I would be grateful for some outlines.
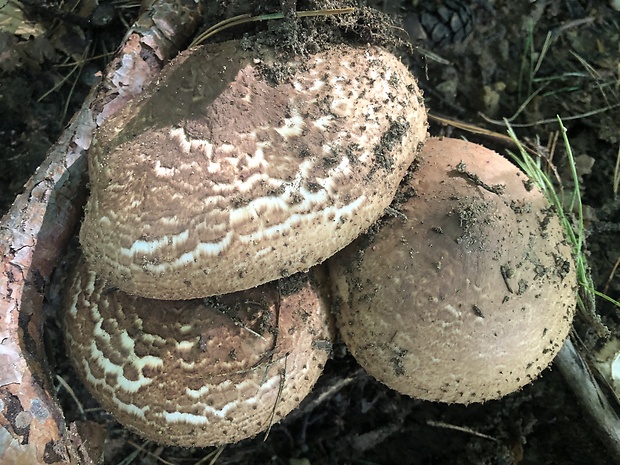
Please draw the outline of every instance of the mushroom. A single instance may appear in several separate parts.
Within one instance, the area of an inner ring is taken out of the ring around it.
[[[274,281],[322,262],[360,235],[384,212],[426,135],[425,112],[414,79],[396,57],[378,47],[334,46],[301,62],[268,49],[248,51],[237,41],[203,47],[184,53],[165,70],[157,84],[101,127],[88,163],[92,190],[80,236],[86,260],[78,266],[69,294],[65,325],[70,355],[94,396],[126,426],[162,444],[205,445],[233,442],[257,434],[288,413],[309,392],[325,362],[331,334],[324,296],[314,277],[301,278],[297,292],[283,292],[283,281]],[[402,187],[401,196],[414,189],[416,193],[402,208],[409,221],[384,220],[384,228],[351,244],[330,263],[343,337],[363,367],[387,384],[408,394],[429,399],[466,402],[498,397],[523,385],[548,364],[566,336],[573,312],[575,278],[559,221],[543,197],[511,164],[483,149],[457,141],[431,141],[419,168]],[[282,80],[270,80],[285,69]]]
[[[132,430],[161,444],[187,446],[205,446],[236,442],[265,430],[295,408],[310,391],[326,362],[333,329],[319,269],[310,274],[301,274],[249,290],[207,299],[172,301],[153,300],[130,295],[109,287],[90,270],[82,257],[76,266],[67,295],[68,306],[64,322],[68,351],[82,380],[99,402],[120,422]]]
[[[373,232],[357,240],[328,262],[336,303],[336,317],[343,339],[358,362],[373,376],[395,390],[413,397],[435,401],[469,403],[498,398],[517,390],[537,377],[556,355],[568,334],[576,302],[576,279],[569,246],[566,242],[559,217],[540,191],[513,165],[496,153],[475,144],[453,139],[430,139],[426,143],[416,168],[401,186],[396,206],[398,216],[384,218]]]
[[[159,299],[192,299],[242,290],[310,268],[343,248],[375,221],[391,201],[402,175],[412,162],[426,134],[426,114],[414,78],[397,58],[380,47],[336,45],[308,57],[289,57],[269,49],[247,50],[240,41],[200,47],[182,54],[165,69],[155,86],[104,123],[98,132],[89,156],[90,194],[80,235],[81,246],[92,270],[115,287],[132,294]]]

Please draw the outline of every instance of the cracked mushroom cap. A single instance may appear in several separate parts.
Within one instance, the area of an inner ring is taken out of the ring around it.
[[[158,299],[188,299],[242,290],[310,268],[340,250],[370,226],[388,206],[403,175],[426,136],[426,116],[418,86],[406,67],[392,54],[375,46],[353,47],[342,44],[297,61],[268,49],[246,50],[238,41],[201,47],[182,54],[166,68],[155,86],[107,121],[98,132],[89,157],[90,195],[80,236],[83,251],[94,272],[127,293]]]
[[[281,420],[308,394],[319,376],[327,359],[333,331],[329,311],[316,274],[301,274],[246,291],[206,299],[175,301],[152,300],[130,295],[108,287],[89,270],[82,258],[73,277],[68,294],[64,325],[69,354],[82,380],[92,394],[118,421],[139,434],[160,444],[200,447],[235,442],[255,435]]]
[[[330,273],[336,298],[337,320],[343,339],[358,362],[372,375],[390,387],[413,397],[436,401],[468,403],[498,398],[517,390],[537,377],[550,363],[562,345],[570,328],[576,301],[576,276],[570,248],[565,240],[560,220],[543,195],[516,167],[497,154],[476,144],[453,139],[429,139],[420,155],[419,164],[399,190],[401,201],[393,206],[405,216],[382,219],[375,233],[360,238],[329,261]]]

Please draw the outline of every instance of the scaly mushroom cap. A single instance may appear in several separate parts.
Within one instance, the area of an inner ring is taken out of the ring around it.
[[[336,46],[300,61],[290,61],[270,50],[246,51],[238,41],[197,48],[180,56],[166,69],[154,87],[106,122],[98,132],[89,160],[91,194],[79,238],[92,269],[113,286],[131,294],[160,299],[197,298],[245,289],[310,268],[340,250],[370,226],[390,203],[399,182],[426,135],[426,116],[414,78],[397,58],[379,47]],[[268,79],[278,71],[286,76],[277,84]]]
[[[496,153],[475,144],[453,139],[433,139],[426,142],[417,168],[399,192],[411,197],[397,207],[407,218],[385,218],[377,232],[359,239],[328,262],[336,296],[337,320],[344,340],[359,363],[371,374],[390,387],[413,397],[437,401],[466,403],[498,398],[514,391],[533,380],[552,360],[562,345],[570,328],[576,300],[574,267],[559,218],[541,193],[518,169]]]
[[[123,424],[145,437],[162,444],[188,446],[203,446],[229,443],[253,436],[277,422],[298,405],[309,392],[320,374],[327,359],[332,333],[329,311],[319,285],[308,275],[300,275],[245,291],[208,299],[173,301],[159,301],[132,296],[110,288],[92,272],[88,271],[82,258],[72,279],[65,316],[65,331],[69,353],[80,376],[95,398]]]

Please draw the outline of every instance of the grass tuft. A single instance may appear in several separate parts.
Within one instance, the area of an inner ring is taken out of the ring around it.
[[[583,317],[594,325],[599,335],[607,337],[610,331],[601,323],[596,310],[595,297],[601,297],[620,308],[620,303],[603,293],[596,290],[584,249],[585,236],[584,231],[583,206],[581,197],[579,181],[573,154],[564,124],[558,115],[557,119],[565,148],[571,172],[572,181],[574,186],[566,204],[563,202],[564,196],[559,196],[558,191],[551,179],[541,167],[541,157],[536,159],[524,148],[508,121],[505,121],[509,135],[518,149],[518,154],[507,151],[514,161],[538,187],[558,212],[568,240],[571,245],[574,256],[579,289],[578,294],[578,309]],[[559,186],[560,191],[564,188]]]

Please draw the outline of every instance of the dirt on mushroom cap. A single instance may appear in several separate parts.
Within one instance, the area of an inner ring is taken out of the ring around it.
[[[359,239],[328,262],[337,300],[337,317],[343,338],[358,362],[374,376],[389,386],[411,396],[430,400],[465,403],[485,401],[513,392],[534,379],[551,361],[567,336],[575,306],[575,270],[559,219],[542,194],[530,184],[525,176],[501,156],[474,144],[450,139],[427,141],[416,169],[401,188],[411,197],[398,207],[404,217],[383,219],[376,232]]]

